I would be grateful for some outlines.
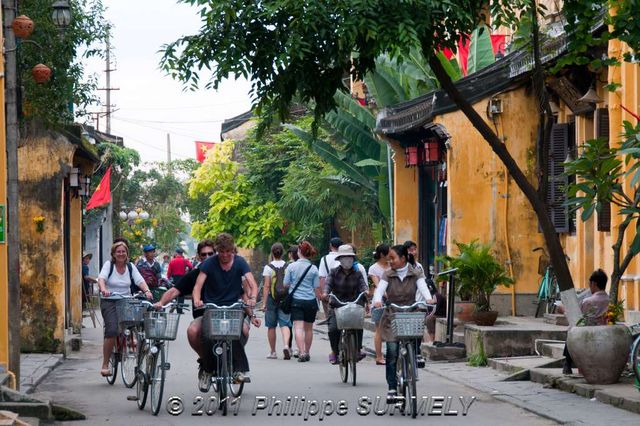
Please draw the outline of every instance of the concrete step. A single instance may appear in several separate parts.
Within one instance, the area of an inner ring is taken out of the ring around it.
[[[540,352],[543,356],[555,359],[563,359],[565,355],[563,355],[565,344],[563,343],[542,343],[539,347]]]
[[[545,314],[544,317],[544,322],[550,324],[562,326],[567,326],[569,325],[565,315],[561,314]]]
[[[435,345],[432,343],[427,343],[422,345],[421,349],[422,349],[423,356],[432,361],[460,361],[466,359],[466,351],[464,346],[443,346]]]
[[[493,358],[488,359],[488,365],[498,371],[504,372],[510,375],[504,380],[508,381],[519,380],[530,380],[529,370],[536,368],[554,368],[562,366],[562,360],[555,359],[543,356],[523,356],[521,357]]]

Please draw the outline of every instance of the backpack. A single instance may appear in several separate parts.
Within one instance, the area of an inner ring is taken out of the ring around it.
[[[139,291],[139,287],[135,284],[133,277],[133,269],[134,265],[133,264],[129,262],[127,266],[129,273],[131,283],[130,288],[131,293],[133,294]],[[113,272],[115,264],[112,262],[110,262],[110,268],[107,280],[109,279]]]
[[[285,273],[287,266],[286,264],[281,267],[276,267],[270,263],[267,266],[272,269],[275,273],[275,277],[272,278],[271,287],[271,295],[275,302],[278,303],[288,295],[288,289],[284,285],[284,279]]]
[[[138,266],[138,269],[141,275],[144,279],[147,284],[150,288],[156,288],[159,284],[158,280],[157,275],[160,271],[158,264],[154,262],[153,267],[149,267],[143,263],[141,266]]]

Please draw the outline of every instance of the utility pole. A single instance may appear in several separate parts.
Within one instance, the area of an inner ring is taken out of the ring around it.
[[[111,67],[111,55],[110,32],[110,26],[107,27],[106,48],[105,60],[106,66],[105,72],[106,76],[106,88],[101,88],[97,89],[106,91],[106,110],[105,114],[106,120],[106,133],[111,135],[111,117],[112,111],[111,96],[111,92],[120,89],[118,88],[111,88],[111,72],[116,71],[116,69]]]
[[[170,135],[171,134],[167,133],[167,160],[169,168],[171,168],[171,163],[172,159],[171,158],[171,146]]]
[[[9,368],[16,376],[16,382],[19,387],[20,379],[20,347],[21,311],[20,263],[19,259],[20,245],[18,210],[18,144],[19,136],[17,94],[17,65],[16,38],[12,28],[12,23],[16,16],[17,6],[17,0],[2,0],[4,23],[5,77],[5,104],[7,167],[7,203],[8,293],[9,355]]]

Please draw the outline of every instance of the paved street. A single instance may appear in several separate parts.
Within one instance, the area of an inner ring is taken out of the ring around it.
[[[346,401],[347,412],[344,416],[330,415],[321,420],[323,424],[385,424],[389,422],[403,422],[412,420],[398,415],[390,416],[389,411],[383,415],[374,414],[374,408],[384,411],[385,405],[371,406],[369,415],[358,415],[358,399],[367,395],[375,405],[376,396],[385,396],[384,366],[376,366],[370,357],[358,365],[358,387],[340,383],[338,368],[326,362],[329,345],[324,333],[316,333],[311,353],[311,362],[303,364],[294,361],[266,360],[266,329],[253,329],[248,349],[252,372],[252,383],[246,386],[236,416],[223,417],[217,412],[215,421],[225,423],[257,420],[266,424],[302,424],[305,416],[269,416],[266,410],[260,410],[253,416],[252,411],[257,397],[284,399],[288,396],[305,397],[307,401],[318,400]],[[206,415],[193,417],[193,401],[200,393],[197,388],[195,356],[187,346],[185,331],[188,317],[183,317],[179,339],[171,345],[169,358],[172,366],[167,376],[164,400],[175,395],[185,402],[185,412],[176,417],[170,415],[163,409],[157,418],[153,417],[148,408],[140,412],[135,402],[127,401],[126,396],[135,394],[135,389],[126,389],[119,378],[114,386],[109,386],[99,375],[100,331],[92,328],[82,329],[85,340],[83,350],[64,362],[38,387],[36,394],[80,410],[87,415],[88,421],[61,424],[125,424],[154,425],[199,424],[209,423],[213,420]],[[418,395],[452,397],[451,410],[458,410],[458,416],[430,417],[428,421],[449,424],[505,425],[517,420],[520,425],[541,425],[553,423],[508,404],[436,375],[421,371]],[[467,416],[463,418],[460,397],[464,397],[467,403],[474,395],[477,399],[469,407]],[[310,417],[308,422],[319,422],[319,416]]]

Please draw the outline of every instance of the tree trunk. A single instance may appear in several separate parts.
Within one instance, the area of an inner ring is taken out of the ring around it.
[[[531,184],[508,151],[505,145],[473,108],[466,99],[462,97],[437,57],[428,50],[422,49],[425,56],[430,58],[429,64],[442,88],[465,115],[476,129],[480,133],[503,163],[533,208],[539,221],[548,250],[551,262],[554,268],[562,294],[570,324],[575,324],[580,316],[577,300],[572,279],[569,271],[564,252],[557,234],[549,216],[546,204],[540,199],[536,190]]]

